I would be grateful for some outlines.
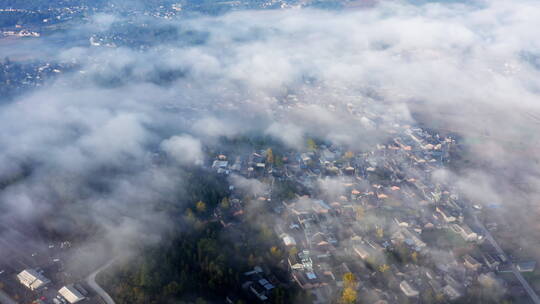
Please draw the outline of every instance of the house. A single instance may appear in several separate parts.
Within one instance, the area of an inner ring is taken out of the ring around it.
[[[436,207],[436,211],[441,215],[445,222],[449,223],[454,222],[457,220],[455,216],[451,215],[446,211],[439,207]]]
[[[412,287],[408,282],[404,280],[404,281],[401,282],[399,286],[400,286],[401,291],[408,297],[416,297],[419,295],[419,291]]]
[[[66,300],[70,303],[73,304],[81,301],[85,299],[85,297],[72,285],[68,285],[63,287],[59,290],[59,294]]]
[[[536,262],[534,261],[526,261],[522,262],[516,263],[516,268],[521,272],[532,272],[535,270]]]
[[[287,246],[295,246],[296,244],[296,243],[295,239],[288,234],[284,233],[280,235],[280,236],[283,241],[286,247]]]
[[[220,168],[222,169],[226,169],[228,166],[228,161],[224,160],[214,160],[212,166],[212,168],[216,169]]]
[[[364,240],[366,241],[361,241],[355,242],[352,248],[355,253],[363,260],[365,261],[368,259],[377,262],[382,262],[384,247],[373,241],[368,239]]]
[[[500,264],[499,260],[488,253],[484,254],[483,255],[483,259],[485,264],[490,268],[496,270]]]
[[[43,287],[51,282],[51,281],[41,274],[34,269],[26,269],[17,275],[17,277],[20,283],[24,285],[31,290],[37,290]]]
[[[312,162],[312,153],[306,152],[308,153],[303,153],[300,155],[300,159],[301,163],[305,166],[309,166]]]
[[[344,173],[347,175],[354,175],[355,171],[355,168],[351,166],[349,166],[344,169]]]
[[[302,251],[297,254],[298,255],[290,256],[288,260],[290,268],[294,270],[294,269],[301,270],[303,269],[312,270],[313,266],[313,264],[312,260],[310,256],[310,251],[308,250],[302,250]]]
[[[468,268],[472,270],[476,271],[483,265],[471,256],[467,254],[463,257],[464,259],[464,265]]]
[[[413,249],[417,251],[420,251],[427,246],[425,242],[424,242],[417,236],[415,232],[412,232],[405,228],[402,228],[392,235],[392,241],[394,242],[395,240],[402,241],[412,248]]]
[[[331,207],[322,200],[316,200],[312,201],[312,209],[317,213],[328,213],[331,208]]]
[[[396,218],[394,218],[394,222],[400,227],[404,227],[405,228],[409,227],[409,223],[407,221]]]
[[[479,235],[472,231],[470,227],[465,224],[457,225],[459,224],[451,224],[450,227],[453,231],[461,236],[465,241],[472,242],[480,240]]]
[[[322,283],[319,277],[316,273],[312,271],[302,270],[293,270],[292,272],[292,276],[295,281],[296,281],[300,288],[305,289],[311,289],[315,288],[323,286],[322,285]]]
[[[447,296],[450,301],[453,301],[461,297],[462,295],[459,291],[450,285],[447,285],[442,289],[444,294]]]
[[[256,265],[253,270],[243,274],[249,278],[242,286],[244,290],[248,291],[248,295],[249,294],[254,297],[263,302],[269,299],[271,295],[272,291],[275,287],[277,282],[273,280],[271,275],[267,278],[263,273],[262,268]]]

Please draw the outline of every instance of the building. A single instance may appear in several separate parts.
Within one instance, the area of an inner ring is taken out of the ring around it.
[[[37,290],[43,287],[51,282],[51,281],[41,274],[34,269],[26,269],[17,275],[17,277],[20,283],[24,285],[31,290]]]
[[[414,288],[406,281],[402,281],[399,286],[403,293],[408,297],[415,297],[419,295],[419,291]]]
[[[446,285],[443,289],[444,294],[447,296],[450,301],[454,301],[462,296],[460,292],[456,289],[450,285]]]
[[[81,301],[85,299],[85,297],[72,285],[68,285],[63,287],[59,290],[59,294],[66,300],[70,303],[73,304]]]
[[[477,233],[473,232],[471,228],[465,224],[460,225],[456,224],[453,224],[449,226],[454,232],[458,234],[466,241],[470,242],[479,241],[480,238]]]
[[[494,270],[498,269],[498,267],[500,264],[499,260],[491,255],[490,253],[487,253],[483,255],[483,259],[486,265],[490,268]]]
[[[449,214],[448,211],[443,210],[442,208],[436,207],[436,211],[441,215],[445,222],[450,223],[454,222],[457,220],[455,216]]]
[[[296,244],[296,242],[294,238],[288,234],[284,233],[280,235],[286,247],[287,246],[295,246]]]
[[[516,268],[521,272],[533,272],[535,268],[536,264],[536,262],[534,261],[527,261],[523,262],[520,262],[516,264]]]
[[[468,268],[472,270],[477,271],[482,265],[481,263],[471,256],[467,254],[463,257],[464,261],[464,265]]]

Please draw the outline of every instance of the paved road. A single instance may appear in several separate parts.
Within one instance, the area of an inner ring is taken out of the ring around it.
[[[0,303],[5,304],[17,304],[17,302],[10,298],[4,291],[0,290]]]
[[[115,302],[105,290],[99,286],[95,280],[97,274],[103,270],[109,267],[114,261],[114,259],[113,259],[95,271],[86,278],[86,281],[89,286],[108,304],[115,304]]]
[[[515,265],[512,262],[511,267],[512,272],[521,284],[528,294],[532,301],[536,304],[540,304],[540,299],[536,293],[523,276],[517,269]],[[476,224],[481,228],[485,236],[491,244],[496,250],[498,254],[502,256],[508,261],[510,260],[488,230],[485,227],[478,219],[476,215],[472,213]]]

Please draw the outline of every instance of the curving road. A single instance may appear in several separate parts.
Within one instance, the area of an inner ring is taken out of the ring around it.
[[[487,239],[495,249],[499,255],[503,256],[511,265],[511,271],[521,284],[531,299],[535,304],[540,304],[540,299],[534,290],[526,280],[521,273],[516,267],[510,260],[498,243],[491,234],[485,227],[473,212],[472,211],[473,218],[477,226],[479,226]]]
[[[98,285],[95,279],[97,274],[103,270],[107,268],[113,263],[115,259],[113,259],[89,275],[86,279],[87,284],[104,300],[106,304],[115,304],[114,300],[110,297],[110,296],[102,287]]]

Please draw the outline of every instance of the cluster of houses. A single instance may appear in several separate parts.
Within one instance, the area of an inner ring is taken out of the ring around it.
[[[396,129],[392,139],[383,144],[378,144],[372,151],[357,153],[346,151],[343,147],[327,144],[304,151],[281,151],[278,165],[268,150],[256,151],[248,155],[238,156],[231,162],[226,155],[218,155],[212,166],[218,173],[244,176],[269,183],[268,191],[256,198],[276,214],[275,234],[281,239],[281,248],[288,253],[287,263],[291,278],[300,288],[311,291],[321,304],[337,297],[343,288],[343,274],[352,273],[359,281],[358,293],[375,303],[401,303],[406,299],[413,302],[434,299],[454,301],[467,295],[470,289],[487,280],[500,281],[496,274],[506,262],[484,238],[482,231],[469,216],[482,207],[470,208],[471,203],[461,199],[452,186],[438,184],[431,179],[433,172],[444,167],[449,160],[451,147],[456,143],[453,138],[440,136],[419,128],[405,126]],[[283,201],[276,199],[272,186],[275,180],[293,182],[305,191],[294,199]],[[221,210],[215,213],[224,226],[240,222],[245,206],[238,196],[230,201],[231,208],[224,214]],[[257,280],[250,280],[259,300],[265,301],[265,287],[256,285]],[[522,268],[529,272],[536,265],[523,263]]]
[[[72,304],[80,302],[86,299],[87,291],[81,286],[72,284],[64,286],[58,290],[55,296],[54,293],[56,292],[48,293],[48,286],[52,281],[46,277],[42,271],[30,268],[24,270],[17,274],[17,278],[20,283],[30,290],[36,292],[43,294],[52,294],[48,297],[42,297],[33,302],[39,304],[51,303],[58,304],[65,304],[69,303]]]
[[[23,30],[17,31],[4,31],[2,32],[3,36],[7,36],[26,37],[40,37],[40,34],[41,33],[24,29]]]

